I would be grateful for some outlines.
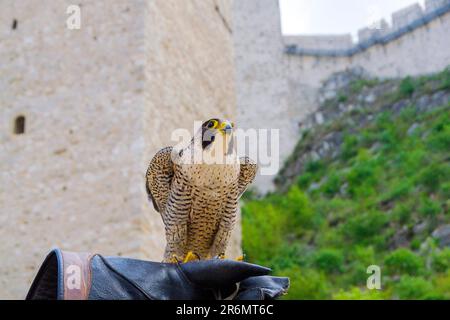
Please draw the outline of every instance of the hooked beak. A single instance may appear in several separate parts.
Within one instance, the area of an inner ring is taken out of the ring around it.
[[[231,134],[233,129],[233,125],[230,121],[226,120],[220,123],[219,129],[222,133],[227,134]]]

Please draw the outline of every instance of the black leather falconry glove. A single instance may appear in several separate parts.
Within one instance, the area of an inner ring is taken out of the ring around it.
[[[93,255],[80,253],[66,252],[55,248],[46,258],[31,286],[26,299],[51,299],[70,300],[74,299],[97,300],[122,300],[155,299],[188,300],[218,300],[222,299],[255,300],[274,299],[287,292],[290,281],[286,278],[268,276],[270,269],[253,264],[231,260],[223,260],[217,259],[197,261],[180,264],[161,263],[118,257],[104,257],[97,254]]]

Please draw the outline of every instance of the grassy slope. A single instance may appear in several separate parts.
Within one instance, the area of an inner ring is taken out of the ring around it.
[[[346,136],[337,159],[310,162],[287,191],[271,194],[259,199],[244,197],[243,216],[243,247],[249,261],[272,267],[276,275],[290,276],[291,288],[287,299],[388,299],[392,298],[409,299],[450,299],[450,249],[440,249],[430,235],[437,226],[450,222],[450,103],[425,114],[417,114],[413,106],[405,109],[397,116],[385,112],[377,114],[375,121]],[[448,70],[436,76],[416,79],[406,78],[399,86],[398,92],[388,97],[392,102],[421,90],[426,92],[430,83],[440,81],[439,90],[450,90],[450,73]],[[382,274],[382,290],[366,290],[367,277],[366,268],[371,264],[380,265]],[[406,133],[413,124],[419,125],[411,134]],[[396,244],[395,239],[401,236],[404,240],[401,245]],[[303,139],[296,150],[301,149],[308,139]],[[352,84],[360,90],[366,83]]]

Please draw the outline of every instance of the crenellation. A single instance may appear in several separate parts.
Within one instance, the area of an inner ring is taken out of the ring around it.
[[[285,52],[289,54],[302,55],[339,57],[350,56],[361,53],[371,47],[379,44],[384,45],[396,40],[407,34],[412,32],[416,29],[428,24],[438,17],[444,15],[450,11],[450,0],[429,0],[425,12],[419,4],[414,4],[392,14],[392,27],[384,18],[358,30],[358,41],[354,42],[350,39],[348,39],[349,35],[317,35],[313,36],[305,35],[295,35],[283,36],[285,44]]]
[[[426,13],[430,13],[435,11],[441,8],[447,6],[445,5],[450,5],[450,0],[425,0],[425,11]]]
[[[399,30],[406,27],[415,21],[423,17],[424,13],[421,6],[417,3],[416,3],[407,7],[392,13],[392,27],[394,31]]]
[[[374,22],[371,26],[362,28],[358,30],[358,42],[361,43],[368,41],[369,41],[374,38],[379,38],[384,36],[390,32],[392,32],[392,31],[389,25],[385,19],[381,19],[381,20]]]
[[[287,45],[295,45],[298,47],[306,49],[331,50],[336,49],[348,49],[353,46],[353,42],[351,34],[344,34],[342,35],[303,35],[287,36],[283,36],[284,42]]]

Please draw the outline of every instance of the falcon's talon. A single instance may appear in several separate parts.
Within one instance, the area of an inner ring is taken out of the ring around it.
[[[169,262],[171,263],[175,263],[174,264],[181,262],[180,261],[176,255],[174,255],[176,254],[172,255],[172,257]]]
[[[183,263],[185,263],[196,260],[200,260],[200,257],[198,255],[191,251],[189,251],[186,255],[183,261]]]
[[[240,255],[242,256],[238,256],[235,260],[240,262],[244,261],[245,257],[245,255]]]

